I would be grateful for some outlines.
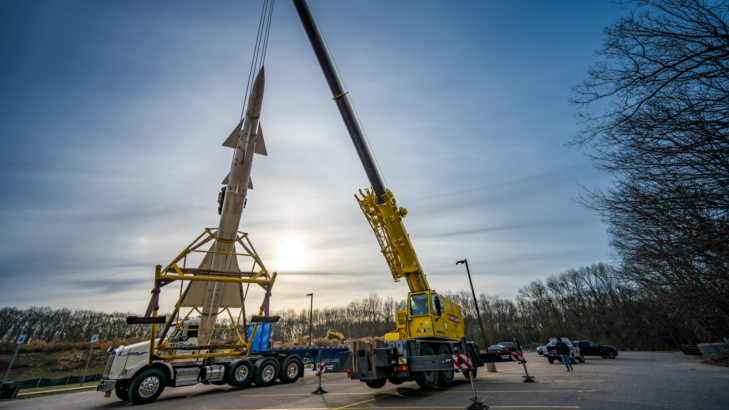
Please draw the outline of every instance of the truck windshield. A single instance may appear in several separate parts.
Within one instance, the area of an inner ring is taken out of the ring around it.
[[[422,294],[411,295],[410,300],[410,312],[411,316],[424,315],[428,314],[428,296],[427,292]]]

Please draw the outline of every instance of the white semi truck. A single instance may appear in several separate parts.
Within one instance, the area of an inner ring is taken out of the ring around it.
[[[286,349],[269,349],[272,323],[248,324],[248,330],[253,341],[248,357],[243,359],[236,357],[218,357],[206,358],[197,356],[223,351],[213,348],[198,350],[198,331],[201,321],[201,316],[183,321],[178,330],[171,328],[163,339],[169,338],[168,346],[176,350],[169,351],[180,358],[170,360],[154,360],[149,364],[150,341],[109,349],[110,355],[101,381],[97,390],[106,393],[108,398],[113,391],[119,399],[137,404],[149,403],[157,399],[166,387],[194,386],[200,383],[221,385],[225,384],[242,389],[252,382],[260,387],[269,386],[278,380],[283,383],[292,383],[304,376],[304,362],[316,361],[320,354],[327,363],[337,362],[340,352],[347,351],[348,347],[319,347]],[[156,339],[155,344],[160,343],[160,339]]]

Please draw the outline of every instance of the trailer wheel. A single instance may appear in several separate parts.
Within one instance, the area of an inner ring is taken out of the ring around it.
[[[243,388],[247,386],[251,382],[253,374],[253,368],[249,361],[243,360],[239,360],[241,361],[235,362],[231,365],[228,372],[226,376],[226,381],[230,386],[234,387]]]
[[[278,377],[279,373],[279,369],[277,360],[271,359],[264,359],[262,363],[258,367],[258,371],[255,377],[255,384],[260,387],[265,387],[273,384]]]
[[[468,371],[468,370],[463,371],[464,375],[466,379],[470,380],[473,375],[474,380],[475,379],[477,375],[477,370],[478,366],[477,365],[478,357],[474,349],[472,349],[474,348],[469,346],[469,353],[472,359],[473,366],[472,370]]]
[[[366,384],[368,387],[377,389],[382,387],[386,384],[387,380],[387,378],[381,378],[383,379],[379,379],[372,381],[367,381]]]
[[[165,388],[166,380],[164,373],[159,369],[153,368],[145,371],[137,375],[130,384],[129,391],[129,398],[132,403],[136,405],[150,403],[156,400],[161,394]]]
[[[282,383],[294,383],[299,379],[301,370],[303,367],[302,363],[298,359],[291,357],[284,361],[283,367],[283,371],[280,372],[279,379]]]
[[[115,393],[118,398],[123,401],[129,401],[129,392],[128,387],[124,386],[119,386],[119,385],[115,387]]]
[[[431,370],[433,371],[421,371],[417,372],[415,379],[416,382],[422,389],[427,390],[431,389],[435,387],[438,380],[438,371]],[[420,356],[430,356],[434,355],[433,349],[429,346],[424,344],[425,345],[421,345],[420,352]]]
[[[453,382],[454,378],[454,370],[443,370],[438,372],[438,379],[436,384],[440,387],[445,387],[449,385]],[[441,355],[451,355],[451,352],[447,345],[444,344],[439,347],[438,354]]]

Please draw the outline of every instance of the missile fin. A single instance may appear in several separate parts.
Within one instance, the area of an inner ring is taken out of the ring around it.
[[[258,127],[257,138],[255,148],[255,153],[260,155],[267,156],[267,153],[265,144],[263,136],[262,129],[260,122],[259,123]]]
[[[249,189],[253,189],[252,178],[249,177],[248,188]]]
[[[223,144],[223,146],[232,148],[236,148],[238,139],[240,134],[243,122],[243,120],[241,120],[234,130],[231,133],[228,137]]]
[[[229,181],[230,173],[228,173],[228,174],[225,178],[221,183],[221,184],[226,185],[227,185]]]

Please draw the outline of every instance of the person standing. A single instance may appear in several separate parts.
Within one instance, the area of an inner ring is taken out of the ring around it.
[[[569,354],[570,356],[570,351],[569,346],[562,342],[561,338],[557,338],[557,343],[555,347],[557,353],[562,359],[567,369],[567,372],[573,370],[570,359]]]

